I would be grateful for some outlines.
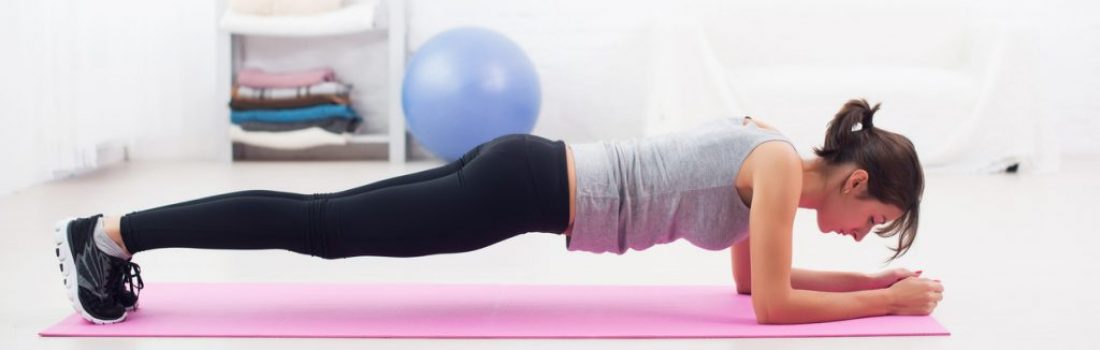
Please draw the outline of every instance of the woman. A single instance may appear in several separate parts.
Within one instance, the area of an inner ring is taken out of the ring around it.
[[[875,233],[887,237],[900,233],[894,259],[908,251],[916,232],[924,176],[912,144],[903,136],[872,127],[873,108],[861,99],[847,102],[829,124],[823,148],[815,149],[816,158],[803,161],[783,134],[749,117],[718,120],[685,132],[632,140],[571,145],[530,135],[507,135],[477,146],[455,162],[437,168],[385,180],[341,192],[309,195],[259,190],[234,192],[111,217],[99,215],[62,220],[56,227],[57,253],[73,307],[95,324],[120,322],[135,308],[142,283],[138,266],[130,261],[132,254],[157,248],[280,249],[331,259],[365,255],[403,257],[474,251],[526,232],[546,232],[566,235],[566,249],[620,254],[683,238],[700,247],[713,250],[730,248],[738,293],[750,294],[759,323],[799,323],[849,319],[874,315],[930,313],[942,296],[942,285],[901,268],[870,275],[791,269],[791,236],[796,208],[817,209],[819,230],[849,235],[859,242],[875,225],[887,225]]]

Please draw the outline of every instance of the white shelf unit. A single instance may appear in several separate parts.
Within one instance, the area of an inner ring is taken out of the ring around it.
[[[386,32],[388,53],[386,110],[388,127],[385,133],[350,134],[345,137],[347,144],[388,144],[388,161],[399,165],[406,161],[406,145],[408,137],[401,102],[401,92],[406,56],[406,16],[404,0],[386,0],[385,5],[378,0],[362,0],[348,4],[339,10],[322,14],[303,16],[256,16],[235,13],[227,7],[218,27],[229,34],[230,56],[230,81],[235,80],[235,75],[243,65],[245,56],[242,36],[288,37],[303,38],[349,34],[368,31]],[[386,9],[386,26],[376,26],[377,9]]]

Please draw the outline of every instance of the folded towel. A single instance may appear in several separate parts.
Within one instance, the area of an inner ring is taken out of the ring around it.
[[[318,127],[313,127],[305,129],[292,131],[279,132],[246,131],[237,125],[231,125],[229,133],[232,141],[257,146],[280,149],[300,149],[326,145],[343,145],[347,143],[347,135],[328,132]]]
[[[336,95],[311,95],[298,98],[278,99],[267,99],[235,98],[231,100],[229,104],[230,108],[237,110],[274,109],[297,108],[334,104],[348,105],[349,101],[346,96]]]
[[[315,95],[346,95],[350,92],[351,86],[335,81],[329,81],[309,86],[293,88],[255,88],[237,85],[233,87],[232,98],[238,98],[271,99],[281,99],[296,98]]]
[[[336,80],[332,68],[323,68],[304,71],[274,73],[252,68],[241,69],[237,74],[237,85],[259,88],[291,88],[304,87],[319,84],[323,82]]]
[[[257,15],[306,15],[327,12],[336,10],[340,8],[342,0],[229,0],[229,6],[234,12]]]
[[[338,134],[348,132],[354,132],[363,120],[359,118],[350,119],[342,118],[326,118],[316,120],[296,122],[280,123],[276,123],[252,121],[243,122],[238,124],[244,131],[267,131],[271,132],[278,131],[289,131],[305,129],[313,127],[318,127],[330,132]]]
[[[232,123],[237,124],[249,121],[274,122],[298,122],[331,118],[357,119],[358,117],[352,109],[345,105],[319,105],[319,106],[291,109],[263,110],[231,111],[231,119]]]

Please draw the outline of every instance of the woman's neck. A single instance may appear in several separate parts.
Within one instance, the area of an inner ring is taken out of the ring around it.
[[[802,160],[802,185],[799,202],[799,207],[809,209],[819,209],[824,201],[829,188],[833,188],[833,174],[839,173],[836,168],[827,165],[821,157],[814,157],[814,158]]]

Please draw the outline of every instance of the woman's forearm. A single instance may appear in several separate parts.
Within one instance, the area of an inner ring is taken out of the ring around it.
[[[794,289],[786,298],[781,307],[771,310],[765,319],[758,316],[758,322],[765,324],[796,324],[835,321],[890,314],[893,307],[893,298],[888,289],[878,289],[849,292],[825,292]]]
[[[791,288],[798,290],[806,290],[828,292],[847,292],[865,290],[869,281],[869,277],[866,274],[854,272],[830,271],[824,271],[810,270],[798,268],[792,268],[791,273]]]

